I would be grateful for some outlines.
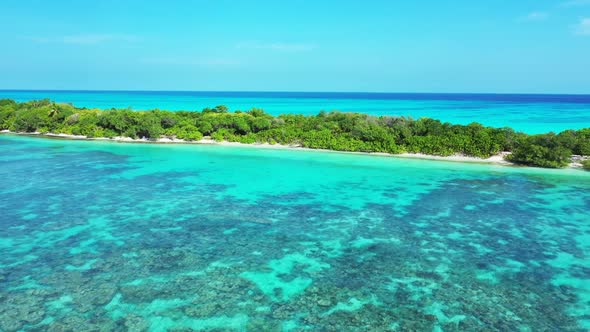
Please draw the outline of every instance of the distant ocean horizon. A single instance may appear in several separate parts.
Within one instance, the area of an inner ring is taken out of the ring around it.
[[[511,127],[516,130],[531,133],[559,132],[564,130],[590,127],[590,94],[511,94],[489,93],[411,93],[379,92],[304,92],[236,91],[165,91],[83,90],[0,90],[0,98],[9,98],[20,102],[48,98],[58,102],[71,103],[79,107],[106,109],[130,107],[135,110],[161,109],[175,111],[199,111],[204,108],[219,105],[226,105],[233,111],[260,108],[273,115],[290,113],[295,114],[314,115],[321,111],[336,111],[364,113],[376,116],[409,116],[415,118],[428,117],[456,124],[466,124],[476,122],[495,127]]]

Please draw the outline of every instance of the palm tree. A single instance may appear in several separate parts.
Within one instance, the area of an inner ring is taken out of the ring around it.
[[[48,113],[49,117],[54,117],[59,114],[59,110],[55,108],[52,108]]]
[[[52,108],[48,113],[49,117],[53,117],[52,118],[59,114],[60,111],[59,110],[56,106],[55,103],[52,103]]]

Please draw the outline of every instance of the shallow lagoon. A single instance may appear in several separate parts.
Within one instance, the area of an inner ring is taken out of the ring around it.
[[[270,331],[466,331],[583,331],[590,328],[590,173],[573,170],[558,171],[307,151],[266,150],[247,147],[130,144],[55,140],[3,135],[0,140],[0,330],[151,331],[229,330]]]

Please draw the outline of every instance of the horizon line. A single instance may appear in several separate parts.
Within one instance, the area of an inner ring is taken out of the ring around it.
[[[144,90],[138,89],[134,90],[120,89],[8,89],[0,88],[0,92],[6,91],[11,92],[189,92],[212,93],[283,93],[328,94],[403,94],[426,95],[511,95],[532,96],[537,95],[552,96],[590,96],[590,93],[562,93],[552,92],[548,93],[532,92],[409,92],[361,91],[297,91],[275,90],[188,90]]]

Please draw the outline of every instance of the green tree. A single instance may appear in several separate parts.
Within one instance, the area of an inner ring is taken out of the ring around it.
[[[138,119],[137,123],[136,132],[139,137],[144,137],[152,139],[157,139],[161,136],[164,131],[161,125],[161,120],[156,113],[152,112],[144,112]]]
[[[246,143],[263,142],[300,145],[312,148],[351,151],[400,153],[406,151],[445,156],[458,153],[470,156],[488,157],[501,151],[512,151],[509,159],[516,163],[544,167],[563,167],[569,163],[572,154],[590,156],[590,128],[531,136],[516,132],[509,128],[489,128],[476,123],[466,125],[453,125],[436,120],[426,118],[415,120],[411,118],[382,116],[378,118],[364,114],[336,112],[321,112],[315,116],[306,116],[299,114],[288,114],[274,117],[259,109],[242,112],[229,113],[227,107],[221,105],[198,112],[171,112],[158,110],[139,112],[130,109],[92,110],[43,100],[20,103],[0,98],[0,128],[28,132],[39,131],[43,132],[70,133],[79,135],[109,137],[117,136],[157,138],[163,135],[189,140],[197,140],[208,134],[214,139]]]

